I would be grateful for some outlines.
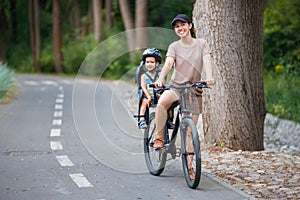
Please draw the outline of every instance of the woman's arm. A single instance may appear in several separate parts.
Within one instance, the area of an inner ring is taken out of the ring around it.
[[[215,83],[213,76],[213,66],[211,56],[210,54],[207,54],[203,56],[203,62],[204,68],[206,75],[206,81],[208,85],[214,85]]]
[[[163,86],[161,85],[165,83],[165,77],[166,77],[168,73],[171,69],[174,63],[174,58],[170,57],[166,57],[165,63],[163,67],[159,77],[157,81],[156,80],[156,85],[159,87]]]

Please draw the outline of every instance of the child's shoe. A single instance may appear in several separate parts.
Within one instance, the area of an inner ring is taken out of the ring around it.
[[[140,120],[138,123],[139,129],[146,129],[147,128],[147,124],[146,124],[145,120]]]

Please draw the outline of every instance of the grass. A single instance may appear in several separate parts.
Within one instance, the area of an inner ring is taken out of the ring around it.
[[[14,76],[14,72],[5,64],[0,63],[0,104],[9,103],[12,99],[16,97],[18,93],[18,87]]]
[[[264,77],[265,100],[266,102],[267,112],[279,117],[280,118],[291,120],[300,123],[300,80],[299,76],[286,73],[283,71],[275,72],[265,72]]]

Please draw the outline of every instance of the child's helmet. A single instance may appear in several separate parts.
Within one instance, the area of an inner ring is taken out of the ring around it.
[[[161,63],[162,57],[162,56],[159,50],[155,48],[149,48],[147,49],[143,52],[142,57],[143,62],[145,62],[146,57],[154,57],[159,61],[157,62]]]

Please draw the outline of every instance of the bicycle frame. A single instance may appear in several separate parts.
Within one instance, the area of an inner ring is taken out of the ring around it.
[[[177,157],[181,156],[184,174],[188,186],[193,189],[197,187],[200,181],[201,173],[201,160],[200,143],[197,128],[192,118],[192,110],[187,108],[186,90],[189,90],[188,96],[193,93],[188,89],[194,87],[203,88],[207,87],[206,82],[199,82],[188,85],[183,85],[179,86],[171,85],[164,85],[165,88],[159,90],[167,90],[174,87],[180,91],[180,100],[172,104],[168,110],[173,109],[179,105],[179,107],[175,115],[175,126],[171,128],[168,127],[169,119],[174,119],[173,116],[169,116],[165,123],[164,134],[164,147],[155,149],[154,148],[156,133],[155,113],[151,113],[150,118],[150,126],[144,131],[144,147],[146,163],[150,173],[153,175],[158,176],[163,172],[167,158],[167,153],[170,153],[173,159]],[[177,148],[175,144],[179,129],[180,127],[181,141],[181,148]],[[173,128],[172,130],[169,135],[169,129]]]
[[[171,147],[174,146],[176,151],[176,149],[175,145],[177,134],[178,134],[178,130],[180,126],[180,123],[184,118],[189,117],[187,118],[192,118],[192,111],[187,109],[186,108],[186,101],[184,92],[189,88],[182,88],[180,92],[180,100],[178,100],[182,102],[175,102],[168,110],[173,109],[179,106],[178,110],[176,114],[175,125],[171,135],[171,139],[169,139],[169,132],[167,129],[167,122],[166,122],[164,134],[165,143],[168,144],[167,146],[166,152],[171,154],[173,159],[177,155],[174,155],[174,148]]]

